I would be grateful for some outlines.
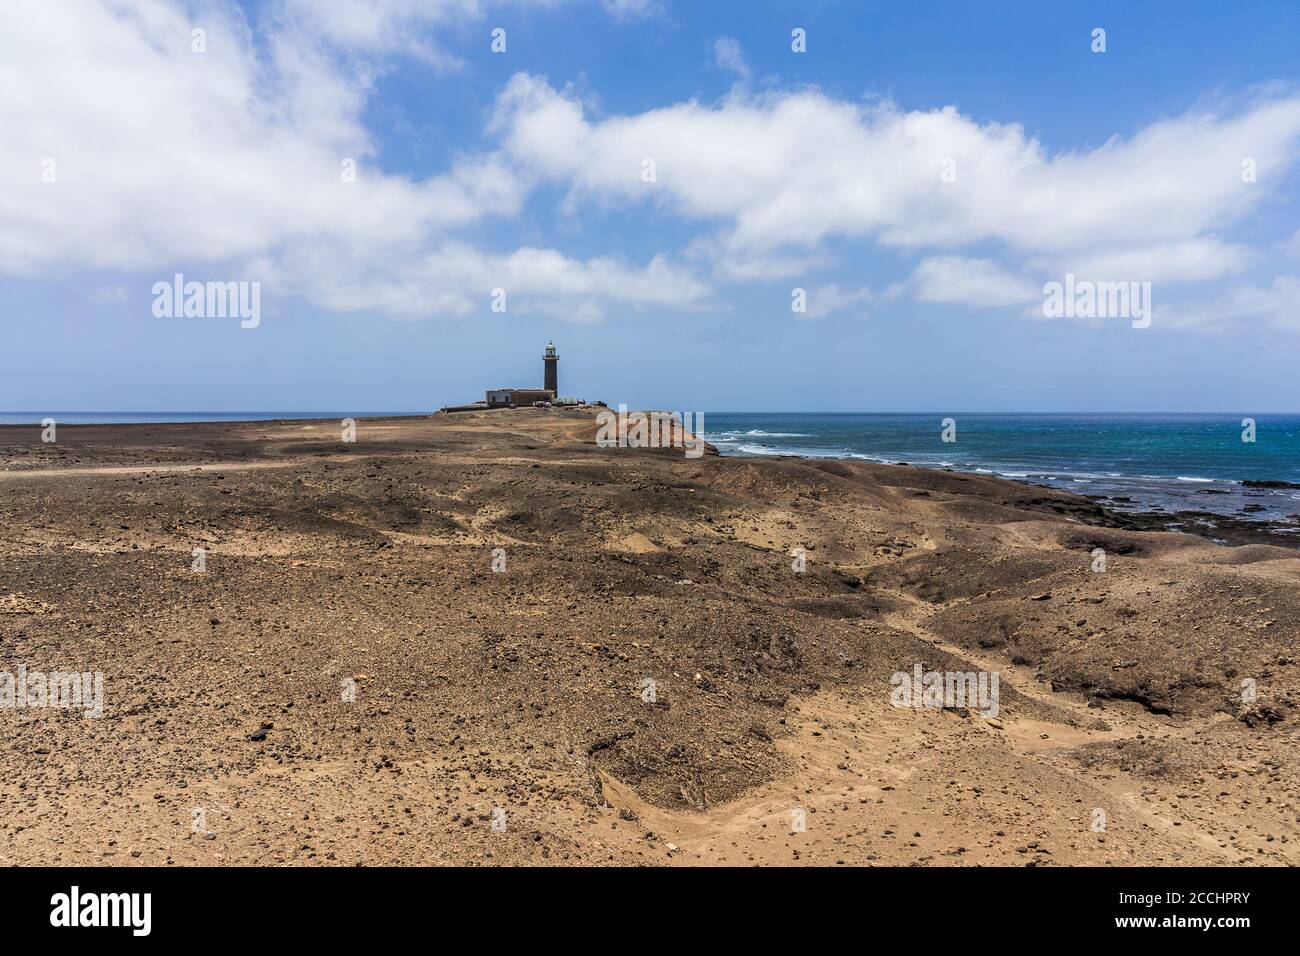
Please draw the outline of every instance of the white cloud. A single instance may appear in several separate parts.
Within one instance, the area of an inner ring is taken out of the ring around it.
[[[1071,271],[1077,278],[1102,281],[1199,282],[1214,280],[1242,272],[1249,265],[1252,255],[1250,249],[1238,244],[1228,244],[1211,237],[1131,248],[1120,248],[1059,258],[1051,272],[1055,279]]]
[[[1044,280],[1065,274],[1177,284],[1225,279],[1258,264],[1259,254],[1220,235],[1252,214],[1300,156],[1300,95],[1282,94],[1232,109],[1197,109],[1088,150],[1052,151],[1015,124],[979,123],[950,107],[923,112],[838,100],[814,89],[752,93],[741,83],[717,103],[679,102],[632,115],[597,116],[572,92],[520,73],[502,88],[486,130],[497,148],[458,156],[442,172],[420,179],[383,172],[365,114],[386,55],[410,52],[438,66],[456,65],[441,35],[482,29],[494,0],[348,0],[319,7],[304,0],[279,0],[264,12],[256,37],[239,9],[219,0],[189,9],[178,0],[85,0],[77,4],[9,0],[0,10],[0,275],[61,276],[88,270],[168,276],[174,268],[222,270],[220,277],[262,279],[269,292],[297,292],[328,308],[407,316],[474,313],[496,287],[507,287],[515,310],[590,317],[649,306],[697,310],[715,300],[709,282],[785,281],[810,288],[809,316],[846,311],[873,301],[868,289],[802,277],[833,265],[843,240],[878,243],[919,264],[895,287],[928,302],[1004,305],[1034,301]],[[578,218],[591,207],[649,208],[694,228],[681,249],[638,262],[535,248],[478,249],[464,237],[476,226],[517,217],[535,189],[548,181],[568,191],[561,208]],[[1294,280],[1284,276],[1270,284],[1242,285],[1214,305],[1187,314],[1283,322]],[[654,0],[605,0],[605,9],[623,19],[664,13]],[[748,76],[740,44],[724,36],[714,47],[718,66]],[[197,22],[207,31],[207,53],[192,52],[189,32]],[[1256,160],[1259,182],[1240,182],[1242,156]],[[656,182],[641,179],[646,158],[656,161]],[[342,165],[357,163],[357,182],[344,182]],[[943,181],[948,159],[957,180]],[[1300,255],[1300,232],[1287,246]]]
[[[665,14],[665,8],[662,0],[601,0],[602,7],[617,20],[627,21],[661,16]]]
[[[837,259],[823,251],[788,251],[765,252],[733,249],[717,235],[700,236],[690,242],[685,251],[685,257],[693,261],[711,263],[714,275],[724,281],[757,281],[783,279],[825,270],[835,265]]]
[[[1300,331],[1300,275],[1283,275],[1274,278],[1268,286],[1240,285],[1208,301],[1197,300],[1181,305],[1157,310],[1152,326],[1182,329],[1221,330],[1231,327],[1263,327],[1281,330]]]
[[[0,97],[0,205],[0,258],[12,272],[57,269],[67,261],[94,268],[140,269],[179,259],[217,260],[264,253],[278,246],[334,236],[387,244],[516,210],[524,192],[515,174],[498,160],[465,161],[444,175],[418,183],[366,168],[374,147],[359,118],[365,90],[359,90],[313,51],[276,37],[269,76],[255,60],[242,20],[206,14],[207,53],[190,50],[190,19],[170,4],[153,0],[136,7],[141,16],[126,17],[101,4],[6,3],[0,10],[0,71],[28,95]],[[341,164],[350,157],[360,163],[357,183],[344,183]],[[44,158],[54,162],[54,182],[42,181]]]
[[[1296,258],[1300,258],[1300,229],[1283,244],[1283,250],[1289,255]]]
[[[454,238],[458,229],[517,213],[535,175],[499,155],[464,156],[443,173],[420,181],[381,172],[372,162],[378,150],[361,119],[370,90],[365,72],[330,54],[318,35],[304,36],[289,7],[259,60],[242,17],[233,7],[208,7],[196,21],[170,0],[139,0],[126,9],[110,3],[54,4],[13,0],[0,7],[0,177],[0,273],[55,277],[87,269],[170,276],[172,268],[221,270],[220,276],[261,280],[269,293],[299,293],[331,309],[373,309],[399,315],[463,314],[501,285],[523,295],[513,311],[556,309],[592,316],[611,304],[691,306],[706,294],[701,284],[660,257],[641,267],[604,258],[573,260],[553,250],[479,251]],[[421,5],[392,2],[333,7],[320,28],[334,40],[384,47],[393,26]],[[435,5],[442,15],[474,11],[476,4],[450,1]],[[206,29],[206,53],[191,50],[193,21]],[[344,163],[356,161],[356,182],[345,182]]]
[[[562,6],[573,0],[327,0],[276,0],[273,8],[280,31],[315,37],[327,44],[365,53],[404,53],[416,56],[438,68],[459,68],[462,60],[437,40],[441,34],[454,35],[459,44],[468,36],[485,48],[490,35],[481,27],[507,24],[506,20],[489,24],[487,18],[521,8],[553,8]],[[636,1],[620,3],[616,0],[605,6],[617,18],[634,17],[636,8],[655,5]],[[468,24],[481,33],[466,32]]]
[[[928,257],[918,264],[911,278],[912,291],[917,299],[923,302],[961,304],[979,306],[1002,306],[1028,303],[1041,298],[1041,286],[1023,277],[1014,275],[995,262],[985,259],[974,259],[957,256]]]
[[[750,70],[745,61],[739,42],[732,37],[722,37],[715,41],[714,48],[715,63],[718,68],[736,73],[743,79],[748,79],[751,75]]]
[[[874,299],[870,288],[845,289],[835,282],[807,290],[806,313],[795,313],[796,318],[816,319],[851,310],[863,318],[866,314],[866,308],[857,308]]]
[[[1089,268],[1139,270],[1174,282],[1220,277],[1243,269],[1248,251],[1215,238],[1210,232],[1245,218],[1300,156],[1300,94],[1266,99],[1233,113],[1200,110],[1153,124],[1127,139],[1116,138],[1092,150],[1053,153],[1015,124],[978,123],[951,108],[905,112],[890,104],[862,105],[835,100],[815,90],[754,95],[738,89],[717,104],[680,103],[628,116],[591,119],[577,99],[533,75],[514,76],[499,98],[493,126],[510,156],[534,163],[539,173],[569,184],[574,195],[602,202],[646,201],[721,230],[713,248],[738,261],[785,248],[813,250],[833,238],[867,239],[906,250],[950,249],[990,242],[1019,266],[1040,270],[1076,260]],[[1259,183],[1242,184],[1239,158],[1248,154],[1258,161]],[[641,162],[653,157],[658,179],[650,186],[640,180]],[[956,171],[955,181],[943,181],[946,167]]]
[[[648,306],[692,309],[706,303],[710,289],[687,272],[657,256],[642,268],[607,256],[578,261],[551,249],[523,248],[504,254],[487,253],[467,243],[449,242],[417,256],[395,258],[384,252],[374,255],[352,247],[323,250],[316,246],[304,262],[291,255],[285,261],[291,276],[311,276],[310,284],[299,290],[314,300],[340,311],[379,309],[393,316],[420,318],[432,315],[467,315],[487,312],[493,289],[505,289],[508,316],[549,314],[559,318],[583,320],[605,317],[613,307],[636,310]]]
[[[484,11],[480,0],[331,0],[327,4],[311,0],[280,0],[277,10],[282,31],[299,35],[314,35],[325,42],[354,50],[373,52],[402,52],[417,56],[436,66],[459,66],[460,60],[439,48],[421,31],[482,19]]]

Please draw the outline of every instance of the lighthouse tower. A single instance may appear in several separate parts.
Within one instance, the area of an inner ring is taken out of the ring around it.
[[[558,356],[553,342],[549,342],[544,354],[544,389],[552,391],[554,399],[559,397],[557,381]]]

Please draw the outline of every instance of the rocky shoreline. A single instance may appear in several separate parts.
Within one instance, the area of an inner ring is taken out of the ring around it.
[[[1194,534],[1220,544],[1233,545],[1258,544],[1273,545],[1300,549],[1300,523],[1269,518],[1257,519],[1230,516],[1208,511],[1188,510],[1171,512],[1153,511],[1119,511],[1101,506],[1107,526],[1139,530],[1168,531]]]

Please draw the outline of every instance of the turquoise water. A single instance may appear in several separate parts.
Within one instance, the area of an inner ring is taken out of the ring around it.
[[[724,454],[854,458],[991,474],[1102,497],[1117,508],[1207,511],[1244,517],[1271,518],[1300,515],[1300,489],[1249,489],[1239,483],[1245,479],[1300,482],[1300,415],[1195,414],[1143,415],[809,414],[705,413],[705,437]],[[943,418],[955,419],[955,442],[942,441]],[[1255,418],[1255,442],[1244,442],[1242,419]],[[1263,511],[1241,512],[1254,504]]]

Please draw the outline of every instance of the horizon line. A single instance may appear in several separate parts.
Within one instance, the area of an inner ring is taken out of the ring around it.
[[[1300,416],[1300,410],[1269,410],[1259,411],[1231,410],[1057,410],[1037,411],[1015,410],[980,410],[947,408],[898,411],[872,410],[710,410],[706,409],[700,414],[801,415],[950,415],[955,414],[978,415],[1237,415],[1285,415]],[[59,414],[94,415],[175,415],[194,414],[209,415],[296,414],[327,415],[343,411],[350,415],[420,416],[435,414],[440,406],[422,410],[379,409],[363,410],[337,409],[228,409],[208,410],[196,409],[170,410],[148,409],[82,409],[0,410],[0,415],[55,415]],[[644,410],[653,410],[658,406],[646,405]]]

